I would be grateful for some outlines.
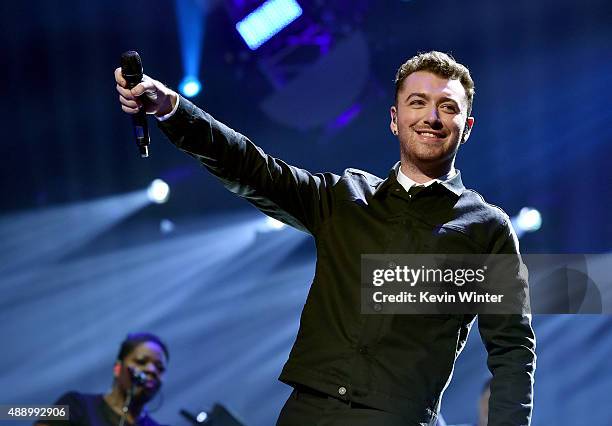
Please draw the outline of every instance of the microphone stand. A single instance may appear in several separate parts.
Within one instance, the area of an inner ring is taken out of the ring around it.
[[[122,409],[122,414],[119,426],[125,426],[125,424],[129,410],[129,407],[131,403],[135,390],[136,384],[132,383],[126,397],[125,403]]]

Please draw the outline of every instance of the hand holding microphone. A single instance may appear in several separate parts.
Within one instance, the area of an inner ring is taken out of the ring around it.
[[[142,157],[147,157],[149,140],[148,128],[145,114],[154,114],[159,117],[169,114],[178,101],[178,95],[173,91],[158,81],[143,74],[142,65],[138,53],[130,51],[124,53],[121,58],[121,67],[115,70],[116,89],[119,93],[119,98],[123,111],[132,115],[136,142]]]

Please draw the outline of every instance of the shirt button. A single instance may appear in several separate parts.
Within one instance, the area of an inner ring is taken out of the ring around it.
[[[364,355],[368,353],[368,347],[366,346],[361,346],[359,349],[359,353]]]
[[[339,387],[338,391],[339,395],[343,395],[342,396],[346,394],[347,393],[347,389],[343,386]]]

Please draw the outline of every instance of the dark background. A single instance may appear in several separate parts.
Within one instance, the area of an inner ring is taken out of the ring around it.
[[[146,73],[176,89],[183,75],[182,44],[174,2],[134,1],[75,2],[35,1],[1,3],[2,117],[0,225],[0,338],[3,342],[0,403],[49,403],[69,388],[101,393],[110,386],[112,364],[119,342],[129,330],[150,329],[167,340],[172,354],[161,408],[153,415],[161,421],[181,425],[178,409],[200,410],[219,400],[250,425],[271,425],[289,389],[275,380],[292,344],[314,266],[313,242],[298,231],[258,234],[263,218],[254,209],[227,192],[194,161],[168,143],[151,120],[151,158],[139,159],[132,141],[130,120],[119,108],[113,74],[123,50],[139,50]],[[473,114],[477,120],[469,142],[459,150],[457,164],[465,183],[513,216],[524,206],[536,207],[542,214],[543,228],[520,239],[524,253],[604,253],[610,251],[612,192],[610,173],[612,56],[609,47],[612,34],[612,4],[604,1],[384,1],[300,1],[305,14],[261,49],[250,52],[235,29],[233,2],[206,1],[199,75],[204,89],[193,101],[277,157],[312,171],[340,171],[353,166],[384,176],[399,157],[397,143],[387,128],[396,67],[418,51],[437,50],[450,52],[470,69],[477,86]],[[607,400],[612,379],[606,359],[612,346],[609,316],[538,316],[533,320],[539,340],[534,425],[550,425],[611,424]],[[335,54],[331,68],[306,73],[320,58],[310,50],[295,52],[294,71],[311,90],[285,104],[269,100],[285,90],[272,82],[263,65],[286,36],[301,28],[299,21],[322,26],[331,38],[331,52],[345,40],[359,41]],[[478,393],[487,373],[483,349],[475,331],[455,368],[455,378],[446,392],[441,410],[449,423],[474,422]],[[171,183],[172,194],[168,204],[149,205],[137,196],[157,176]],[[334,124],[344,110],[356,103],[359,111],[344,127]],[[160,233],[161,220],[171,221],[174,232]],[[320,121],[318,125],[290,125],[302,118]],[[317,93],[334,75],[333,90]],[[261,107],[267,98],[277,118]]]

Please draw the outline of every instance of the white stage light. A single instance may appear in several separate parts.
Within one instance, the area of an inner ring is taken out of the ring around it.
[[[540,212],[536,209],[529,207],[523,207],[517,215],[511,218],[511,221],[516,233],[518,238],[521,238],[525,233],[534,232],[540,229],[542,224],[542,218]]]
[[[201,423],[205,422],[208,418],[208,414],[205,412],[203,411],[199,413],[196,418],[197,422]]]
[[[155,179],[149,186],[147,191],[147,195],[150,201],[154,203],[160,204],[164,203],[168,200],[170,192],[170,188],[166,182],[160,179]]]
[[[279,230],[287,226],[283,223],[271,217],[267,217],[266,220],[266,225],[272,230]]]
[[[265,233],[277,231],[281,230],[287,226],[285,224],[271,217],[267,216],[261,219],[257,224],[255,228],[256,232]]]
[[[520,211],[516,220],[517,226],[526,232],[533,232],[539,230],[542,224],[542,220],[540,212],[536,209],[528,207],[523,207]]]
[[[251,50],[255,50],[292,22],[302,15],[302,10],[298,3],[294,0],[267,0],[262,5],[236,24],[236,28]]]

